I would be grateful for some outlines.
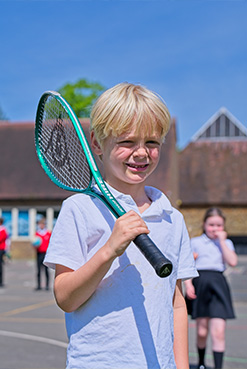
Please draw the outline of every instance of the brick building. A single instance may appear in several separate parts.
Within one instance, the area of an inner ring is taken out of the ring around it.
[[[179,153],[179,173],[180,177],[179,186],[179,197],[180,209],[183,213],[191,236],[195,236],[201,233],[202,219],[205,211],[208,207],[217,206],[223,210],[227,219],[226,225],[229,236],[234,242],[238,252],[246,252],[247,248],[247,129],[225,108],[221,108],[218,112],[211,117],[192,138],[191,142]]]

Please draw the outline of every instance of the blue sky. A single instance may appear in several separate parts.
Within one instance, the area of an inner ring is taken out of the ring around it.
[[[220,107],[225,106],[242,124],[247,125],[247,1],[243,0],[193,0],[136,0],[128,1],[114,0],[110,1],[96,0],[42,0],[0,0],[0,106],[11,121],[34,121],[39,98],[45,90],[57,89],[67,82],[74,82],[81,78],[86,78],[91,81],[99,82],[107,88],[124,81],[142,84],[161,95],[166,102],[171,113],[177,120],[178,147],[184,147],[192,136]]]

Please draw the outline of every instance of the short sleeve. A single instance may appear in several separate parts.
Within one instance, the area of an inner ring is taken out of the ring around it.
[[[226,242],[227,245],[230,250],[235,251],[235,248],[233,242],[229,239],[227,239]]]
[[[193,278],[198,276],[198,273],[196,269],[195,262],[192,251],[190,243],[190,239],[188,233],[185,223],[183,218],[182,224],[181,241],[181,245],[179,258],[178,269],[177,279],[184,279],[182,280]]]
[[[52,233],[44,262],[45,265],[55,270],[55,265],[58,264],[62,265],[74,270],[78,269],[82,264],[86,262],[86,254],[84,250],[86,249],[80,236],[80,233],[82,233],[86,234],[86,229],[83,215],[75,202],[70,198],[64,201],[55,226]],[[84,227],[85,232],[82,231]],[[80,232],[79,231],[80,226]]]

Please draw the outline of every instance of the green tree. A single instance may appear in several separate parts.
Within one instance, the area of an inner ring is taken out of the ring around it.
[[[85,79],[79,79],[76,83],[72,84],[68,83],[57,90],[68,102],[71,105],[77,116],[81,118],[90,116],[90,111],[93,104],[98,97],[105,88],[99,83],[89,81]]]

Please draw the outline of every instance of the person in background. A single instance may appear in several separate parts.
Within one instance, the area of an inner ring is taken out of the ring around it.
[[[49,243],[51,235],[51,233],[46,227],[46,222],[45,218],[41,218],[38,222],[38,227],[37,227],[35,242],[33,242],[33,246],[35,247],[37,259],[37,284],[36,291],[42,290],[41,285],[41,270],[44,270],[45,274],[46,282],[46,290],[49,290],[49,271],[48,269],[43,263]]]
[[[2,287],[4,286],[3,281],[3,266],[4,260],[3,258],[6,251],[7,245],[7,240],[8,236],[7,231],[4,225],[3,226],[4,220],[1,216],[0,218],[0,287]]]
[[[223,357],[225,349],[225,338],[226,320],[235,318],[229,286],[223,273],[226,269],[226,265],[233,267],[237,265],[237,256],[232,241],[227,238],[227,234],[225,230],[225,217],[219,208],[209,208],[205,214],[203,224],[203,235],[191,239],[191,245],[195,260],[197,269],[199,273],[199,277],[185,281],[186,297],[190,304],[190,312],[192,319],[196,319],[197,341],[197,347],[199,359],[198,368],[202,369],[206,368],[205,363],[205,353],[208,334],[210,333],[212,341],[212,346],[215,368],[221,369],[223,364]]]

